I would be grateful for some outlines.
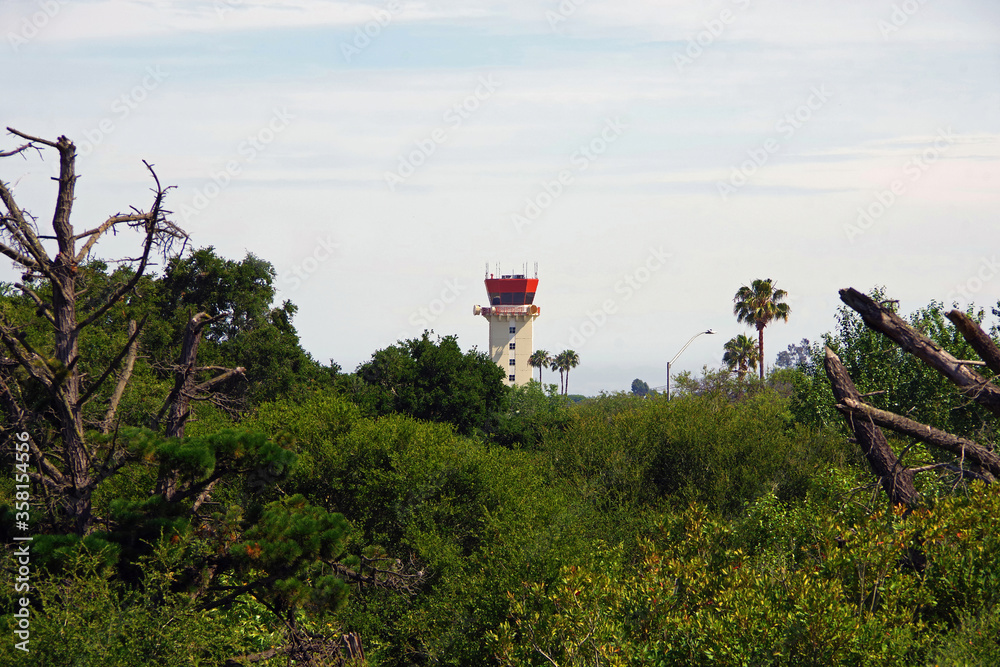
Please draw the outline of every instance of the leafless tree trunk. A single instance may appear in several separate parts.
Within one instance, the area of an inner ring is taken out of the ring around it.
[[[955,324],[956,328],[981,358],[989,369],[995,373],[1000,374],[1000,351],[993,342],[972,319],[960,311],[952,310],[946,316]]]
[[[118,379],[109,401],[109,405],[104,418],[100,426],[102,433],[108,434],[112,429],[119,404],[124,394],[133,372],[138,350],[138,337],[142,327],[133,320],[129,322],[128,330],[129,338],[124,349],[119,353],[119,357],[115,359],[104,373],[110,374],[124,356],[125,365]]]
[[[849,306],[858,312],[868,327],[884,334],[898,344],[903,350],[912,354],[943,375],[964,393],[996,415],[1000,416],[1000,389],[990,383],[982,376],[969,368],[969,363],[957,359],[928,338],[911,327],[894,313],[853,288],[840,290],[841,299]],[[981,338],[989,341],[988,337],[980,330]]]
[[[1000,458],[991,450],[971,440],[953,435],[945,431],[923,424],[888,411],[881,410],[857,400],[844,397],[836,407],[842,412],[856,419],[866,420],[878,425],[942,448],[960,457],[976,463],[988,470],[991,476],[1000,478]]]
[[[168,251],[172,242],[187,236],[167,219],[162,205],[168,188],[162,187],[152,166],[146,163],[155,185],[150,210],[115,214],[89,231],[76,233],[71,223],[76,181],[74,144],[64,136],[53,142],[7,128],[9,132],[27,142],[12,151],[0,152],[0,157],[10,157],[32,150],[56,149],[60,160],[57,200],[52,221],[53,236],[41,236],[36,229],[36,219],[18,205],[10,185],[0,181],[0,199],[5,209],[0,217],[0,253],[14,261],[24,272],[23,282],[14,285],[32,300],[53,331],[54,351],[52,359],[32,348],[19,328],[9,321],[0,321],[0,339],[14,362],[47,390],[60,437],[56,466],[47,453],[36,447],[34,453],[38,468],[35,478],[58,493],[65,503],[65,511],[77,532],[86,533],[91,525],[91,495],[95,487],[118,468],[111,459],[99,460],[85,438],[83,408],[124,359],[127,365],[119,377],[122,392],[130,376],[139,326],[130,331],[129,342],[105,373],[87,387],[79,367],[79,335],[131,291],[145,273],[154,247]],[[129,279],[115,286],[103,301],[82,315],[77,309],[78,268],[103,234],[127,226],[143,234],[139,256],[132,260],[134,271]],[[46,301],[28,285],[35,277],[46,279],[51,287],[51,301]],[[106,427],[114,420],[118,400],[113,400],[102,425]],[[41,240],[53,239],[57,247],[52,257]],[[13,396],[8,387],[3,393],[7,400]]]
[[[1000,457],[989,447],[864,403],[836,355],[827,348],[826,355],[826,369],[831,382],[838,409],[845,415],[875,474],[894,503],[913,506],[917,499],[913,483],[913,473],[943,467],[969,477],[990,481],[1000,477]],[[849,288],[840,291],[841,299],[860,314],[868,327],[884,334],[906,351],[916,356],[956,385],[962,393],[992,412],[1000,416],[1000,389],[968,366],[982,364],[1000,374],[1000,350],[972,319],[956,309],[946,314],[972,348],[982,357],[983,362],[959,360],[905,322],[893,312],[856,290]],[[939,447],[958,456],[958,463],[909,468],[897,459],[880,431],[880,426]],[[970,463],[978,469],[966,469]]]
[[[856,416],[852,413],[847,413],[847,421],[871,468],[872,472],[894,504],[909,506],[915,505],[919,497],[914,485],[913,473],[901,465],[882,432],[872,420],[864,415]],[[826,348],[825,368],[838,403],[860,403],[861,398],[854,384],[840,360],[830,349]]]
[[[207,313],[201,312],[191,318],[186,325],[181,354],[175,369],[175,385],[156,418],[156,424],[166,414],[165,434],[169,437],[183,437],[186,423],[190,417],[191,402],[209,394],[214,387],[237,375],[243,375],[245,368],[228,369],[216,367],[196,367],[196,360],[204,327],[225,316],[210,317]],[[177,491],[177,479],[170,475],[159,478],[155,492],[161,494],[169,501],[173,500]],[[196,385],[197,372],[206,370],[221,371],[219,375]]]

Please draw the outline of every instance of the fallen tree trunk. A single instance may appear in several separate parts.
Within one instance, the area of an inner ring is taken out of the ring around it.
[[[904,350],[914,355],[939,372],[961,389],[963,393],[1000,417],[1000,390],[986,379],[925,336],[914,329],[894,313],[853,288],[839,290],[842,301],[860,314],[865,323],[872,329],[884,334],[895,342]]]
[[[994,477],[1000,477],[1000,458],[995,453],[973,441],[953,435],[947,432],[869,405],[851,398],[845,398],[835,407],[843,413],[863,417],[882,427],[888,428],[896,432],[913,437],[951,452],[965,459],[970,459],[983,467]]]
[[[852,412],[846,412],[845,417],[875,476],[894,504],[912,507],[919,501],[919,495],[914,485],[914,473],[900,463],[881,430],[868,415],[856,415]],[[860,405],[861,397],[840,359],[830,348],[826,348],[826,352],[824,365],[837,402],[847,405],[846,400]]]
[[[987,367],[995,373],[1000,374],[1000,351],[986,333],[980,328],[976,322],[963,312],[957,310],[953,310],[946,314],[957,329],[985,363]]]

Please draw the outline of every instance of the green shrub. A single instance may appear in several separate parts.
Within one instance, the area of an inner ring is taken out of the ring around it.
[[[142,667],[152,664],[169,666],[218,665],[240,652],[233,627],[224,613],[199,611],[187,594],[174,592],[171,585],[180,571],[179,550],[162,543],[142,564],[146,582],[141,589],[128,587],[115,577],[113,567],[100,555],[80,545],[68,552],[63,566],[53,571],[34,570],[29,595],[31,605],[29,654],[15,649],[11,640],[15,620],[11,611],[15,595],[7,586],[4,593],[5,613],[0,623],[6,641],[0,643],[0,663],[12,665],[58,665],[68,667]]]
[[[807,490],[810,477],[822,468],[843,462],[847,452],[834,432],[800,427],[793,423],[788,399],[765,387],[737,402],[722,394],[686,395],[667,401],[663,399],[643,400],[627,395],[606,396],[579,407],[565,433],[548,438],[544,444],[555,472],[572,483],[581,498],[604,509],[654,504],[666,498],[681,507],[694,499],[733,516],[745,503],[773,490],[783,497],[801,497]]]
[[[544,654],[564,659],[567,664],[827,666],[943,664],[995,664],[998,653],[1000,550],[996,517],[1000,511],[1000,488],[975,486],[968,495],[949,498],[907,516],[902,510],[857,511],[827,502],[833,495],[783,504],[771,495],[758,500],[741,520],[731,523],[697,505],[664,517],[660,529],[645,542],[643,560],[632,567],[621,558],[564,567],[558,580],[529,580],[513,597],[512,616],[490,636],[496,658],[504,664],[547,664]]]

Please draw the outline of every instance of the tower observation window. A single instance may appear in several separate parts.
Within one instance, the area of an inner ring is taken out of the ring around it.
[[[491,305],[532,305],[535,292],[498,292],[489,294]]]

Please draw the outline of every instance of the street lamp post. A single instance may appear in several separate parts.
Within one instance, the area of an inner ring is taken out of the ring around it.
[[[698,333],[693,336],[687,342],[673,358],[666,365],[666,396],[668,401],[670,398],[670,370],[671,364],[675,362],[680,355],[698,336],[705,334],[715,334],[716,332],[712,328]]]

